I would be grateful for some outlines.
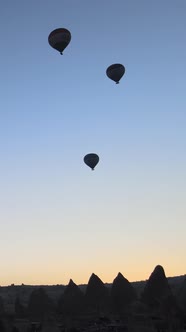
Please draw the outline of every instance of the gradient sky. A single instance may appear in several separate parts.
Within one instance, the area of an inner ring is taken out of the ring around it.
[[[60,0],[15,0],[4,0],[1,4],[1,56],[0,67],[1,87],[0,110],[0,169],[1,173],[0,190],[0,261],[1,265],[0,284],[67,284],[71,277],[77,284],[86,283],[93,272],[105,282],[112,282],[119,271],[130,281],[147,279],[156,265],[161,263],[167,276],[186,274],[186,243],[185,239],[186,229],[186,0],[180,0]],[[48,34],[58,26],[71,30],[72,40],[62,56],[48,45]],[[105,75],[107,66],[120,62],[126,67],[126,73],[118,86]],[[83,162],[83,156],[91,151],[100,155],[100,162],[93,173]]]

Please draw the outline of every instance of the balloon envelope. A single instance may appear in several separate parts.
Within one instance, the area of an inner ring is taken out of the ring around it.
[[[94,167],[98,164],[99,160],[99,156],[98,155],[94,153],[89,153],[91,154],[87,154],[84,158],[84,161],[87,166],[89,166],[93,171],[94,169]]]
[[[59,28],[54,30],[49,34],[48,39],[48,41],[51,47],[52,47],[58,51],[62,54],[62,53],[66,47],[67,47],[71,40],[71,35],[70,31],[64,28]]]
[[[125,67],[121,64],[114,64],[110,66],[109,66],[106,71],[107,76],[112,80],[116,82],[117,85],[124,74],[125,72]]]

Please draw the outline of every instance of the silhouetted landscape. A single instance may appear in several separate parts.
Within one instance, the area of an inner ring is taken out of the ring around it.
[[[157,265],[147,281],[130,282],[119,272],[111,284],[105,283],[98,276],[93,273],[90,277],[87,285],[77,285],[70,279],[68,285],[55,285],[51,286],[45,285],[36,286],[28,285],[12,285],[4,287],[0,286],[0,332],[18,332],[52,331],[50,332],[63,331],[116,331],[120,332],[125,331],[186,331],[186,275],[167,278],[162,266]]]

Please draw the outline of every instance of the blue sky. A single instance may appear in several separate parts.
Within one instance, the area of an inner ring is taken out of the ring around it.
[[[20,283],[41,284],[67,283],[71,277],[76,283],[86,283],[91,273],[96,273],[105,282],[112,282],[119,270],[129,281],[146,279],[156,264],[162,264],[167,275],[185,274],[186,190],[186,100],[185,96],[186,76],[186,1],[163,0],[151,1],[145,0],[89,1],[85,0],[47,1],[6,0],[2,3],[0,24],[2,33],[0,70],[1,74],[0,123],[1,184],[0,188],[1,252],[1,269],[0,284]],[[48,34],[58,26],[71,30],[72,40],[62,56],[48,45]],[[105,74],[106,68],[114,62],[125,65],[126,72],[119,85],[115,85]],[[93,173],[83,162],[83,156],[91,151],[100,155],[100,162]]]

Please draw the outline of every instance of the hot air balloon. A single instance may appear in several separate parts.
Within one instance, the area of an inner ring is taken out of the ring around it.
[[[61,55],[64,50],[67,47],[71,40],[71,35],[70,31],[64,28],[59,28],[54,30],[49,34],[48,39],[48,41],[51,47],[52,47],[58,51],[59,51]]]
[[[106,71],[107,76],[112,80],[116,82],[116,84],[119,84],[120,79],[121,79],[125,72],[125,67],[121,64],[114,64],[110,66],[109,66]]]
[[[91,154],[87,154],[84,158],[84,161],[87,166],[89,166],[93,171],[96,165],[97,165],[99,161],[99,157],[98,155],[94,153],[89,153]]]

